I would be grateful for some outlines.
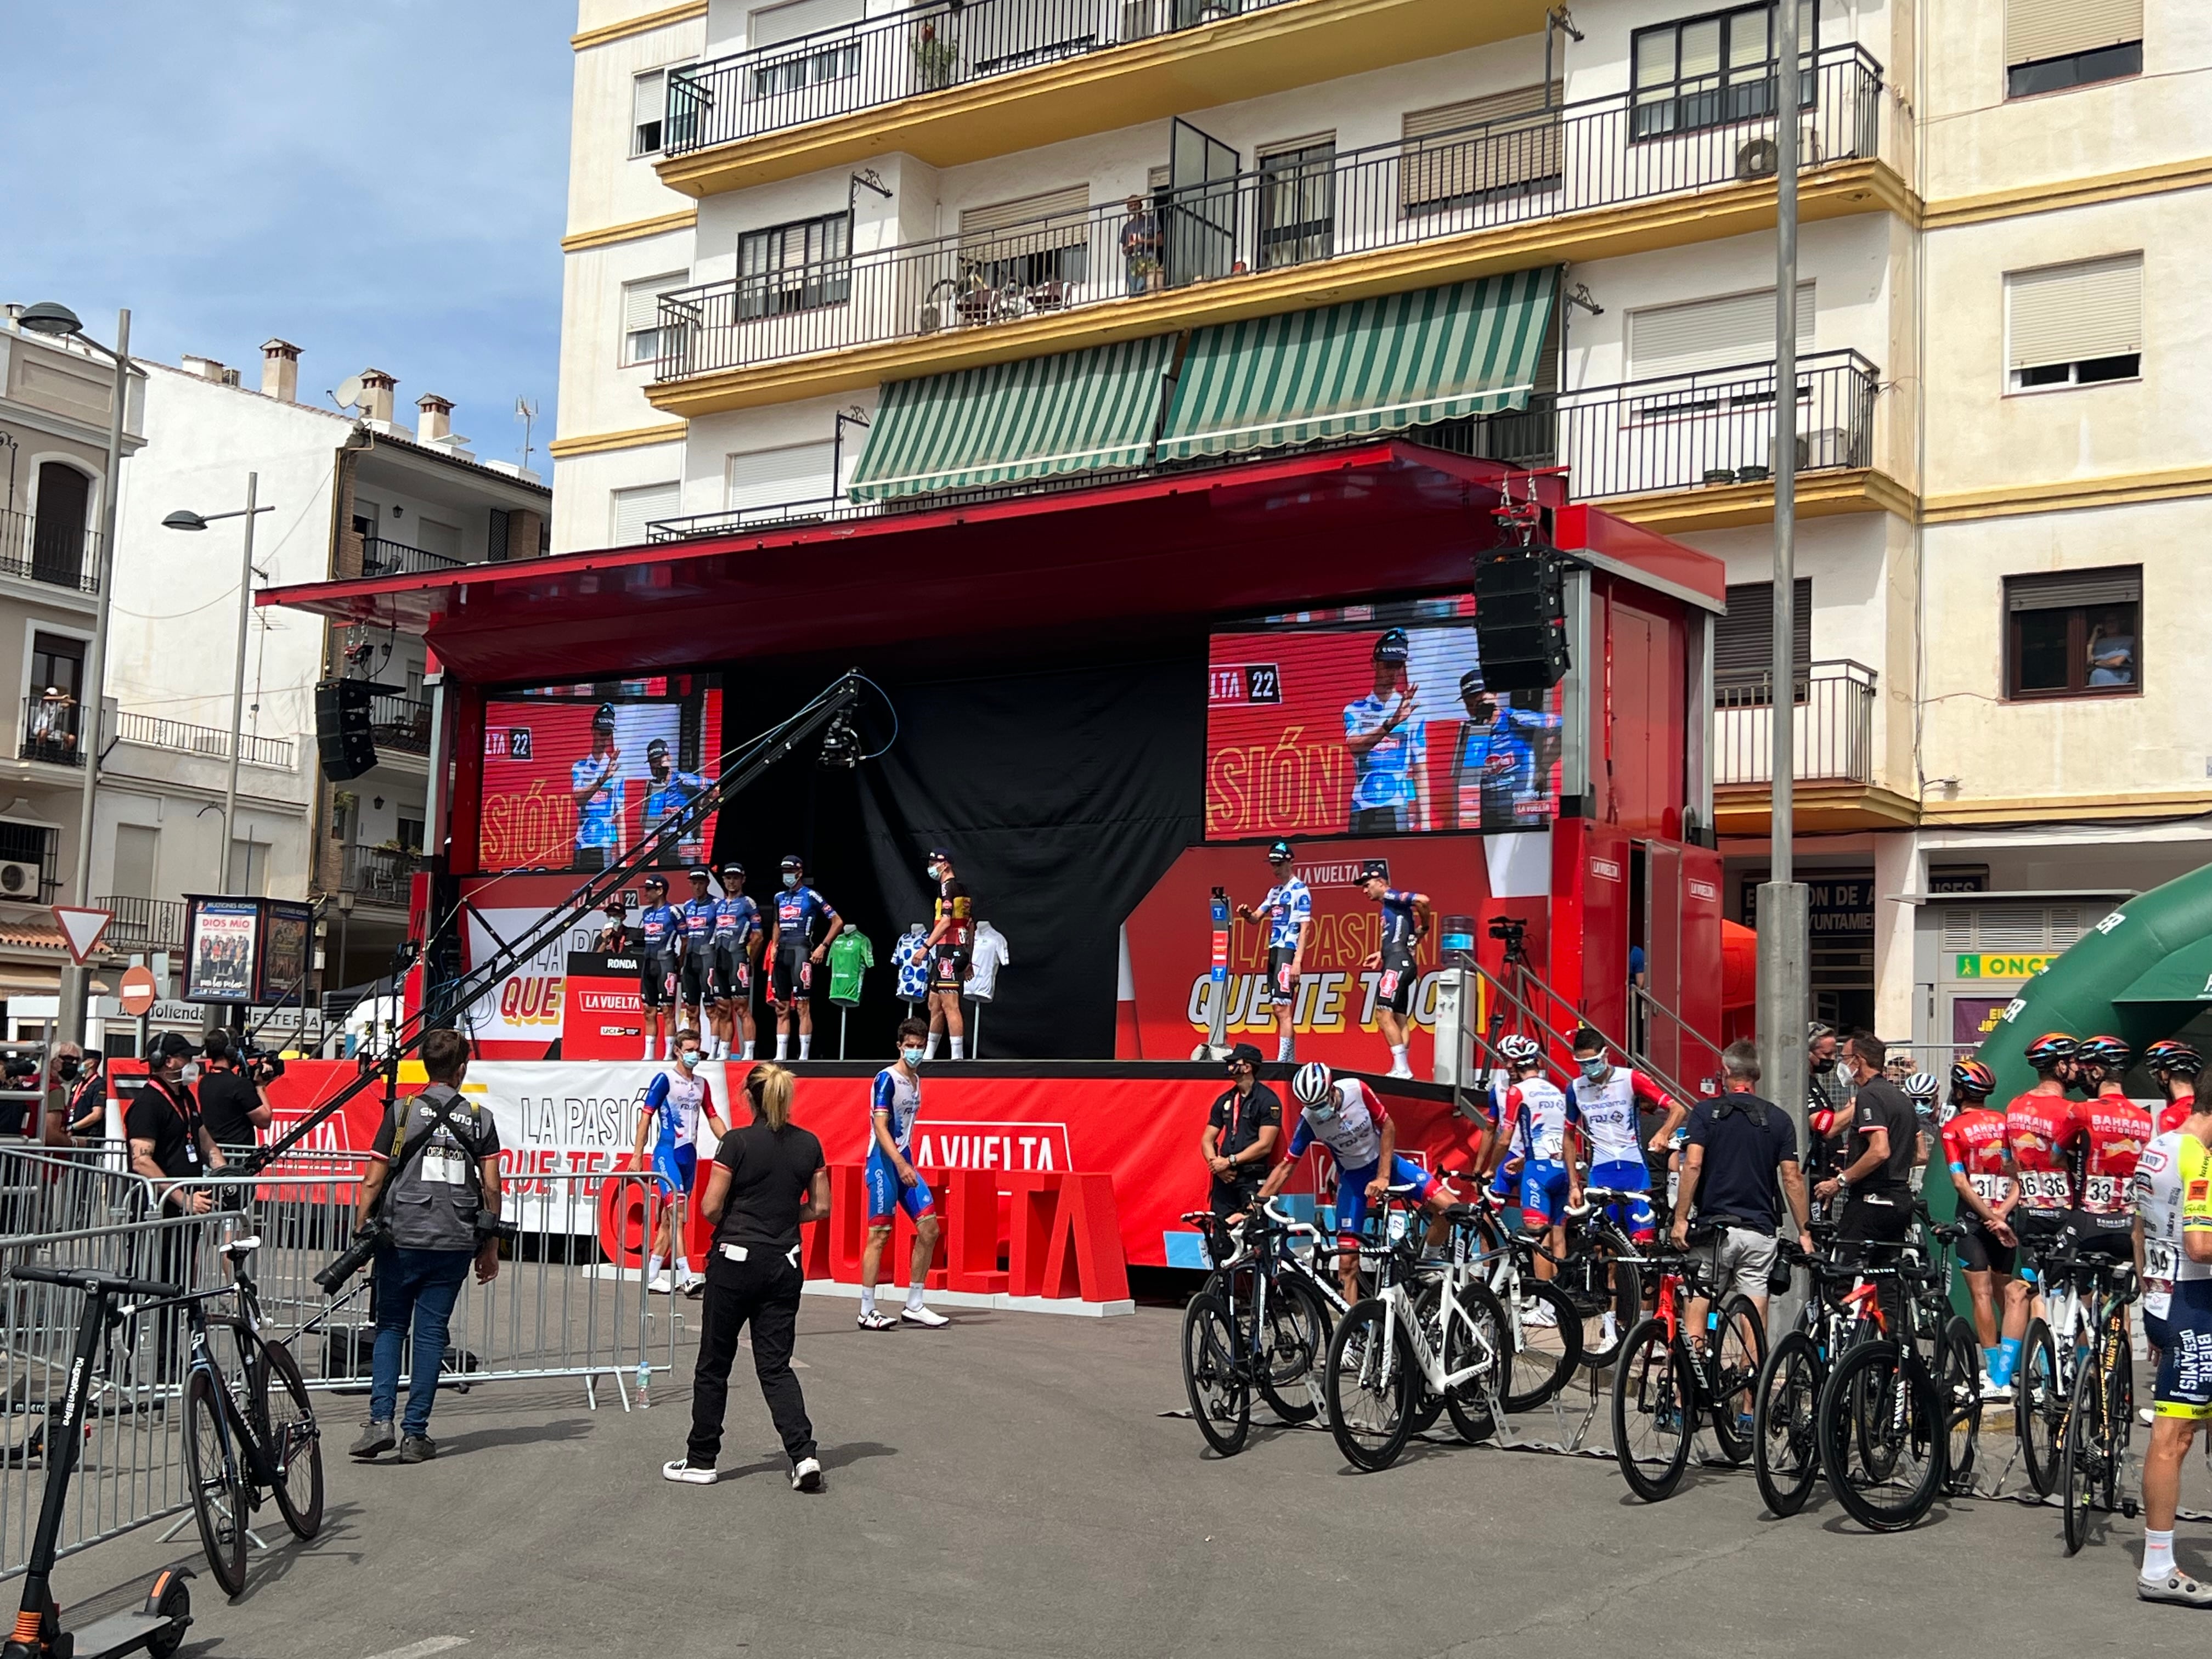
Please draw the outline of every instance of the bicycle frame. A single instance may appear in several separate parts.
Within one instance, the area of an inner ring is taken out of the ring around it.
[[[1415,1297],[1401,1273],[1402,1246],[1389,1250],[1376,1294],[1389,1310],[1393,1321],[1404,1336],[1425,1385],[1437,1395],[1446,1395],[1492,1370],[1498,1357],[1459,1299],[1458,1292],[1462,1285],[1480,1281],[1478,1261],[1468,1254],[1464,1231],[1453,1231],[1453,1256],[1440,1277],[1439,1342],[1432,1350],[1414,1307]],[[1443,1355],[1450,1350],[1455,1321],[1463,1327],[1475,1351],[1475,1363],[1449,1372],[1443,1368]],[[1407,1202],[1405,1189],[1392,1188],[1391,1202],[1414,1213],[1419,1205]],[[1389,1382],[1387,1351],[1382,1380]],[[1407,1239],[1415,1237],[1408,1218]]]

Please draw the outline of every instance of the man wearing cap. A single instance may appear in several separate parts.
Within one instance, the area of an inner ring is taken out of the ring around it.
[[[616,709],[612,703],[604,703],[593,714],[590,754],[572,763],[571,787],[576,817],[574,867],[586,871],[604,870],[622,845],[624,781],[616,775],[621,752],[616,743]]]
[[[1468,716],[1455,760],[1452,776],[1459,829],[1509,830],[1542,820],[1549,807],[1539,778],[1539,745],[1546,733],[1558,730],[1559,718],[1540,709],[1524,709],[1500,701],[1484,689],[1479,668],[1462,675],[1458,686]]]
[[[672,1012],[678,996],[677,956],[683,940],[680,913],[668,904],[666,879],[655,872],[645,878],[635,943],[640,960],[640,987],[646,1045],[643,1057],[648,1060],[673,1057]]]
[[[1378,949],[1366,958],[1364,968],[1379,973],[1375,1001],[1376,1018],[1392,1054],[1389,1076],[1405,1079],[1413,1076],[1408,1056],[1408,1019],[1415,983],[1419,978],[1416,953],[1418,945],[1433,926],[1434,908],[1427,894],[1390,888],[1388,862],[1378,859],[1365,861],[1360,881],[1364,896],[1382,907]]]
[[[714,928],[715,1005],[714,1017],[718,1059],[730,1059],[732,1041],[742,1042],[742,1059],[753,1060],[757,1030],[752,1006],[752,975],[759,945],[759,915],[756,902],[743,892],[746,875],[741,865],[730,860],[720,868],[724,896],[717,905]]]
[[[796,1035],[799,1060],[811,1057],[812,968],[825,962],[828,947],[843,928],[843,920],[824,897],[807,884],[804,860],[794,854],[783,859],[780,872],[783,890],[776,896],[774,952],[769,981],[769,1000],[777,1017],[776,1060],[785,1060],[792,1037]],[[827,930],[817,939],[817,929],[826,922]]]
[[[650,777],[642,811],[641,833],[648,838],[659,825],[684,812],[707,787],[706,781],[700,775],[677,771],[672,765],[667,740],[656,736],[647,743],[646,752]],[[670,868],[680,864],[687,848],[696,848],[701,843],[696,827],[688,837],[672,837],[657,850],[652,862]]]
[[[692,896],[678,909],[681,941],[679,971],[679,1019],[687,1015],[692,1029],[703,1032],[707,1028],[706,1014],[714,1000],[714,933],[720,902],[710,893],[711,874],[701,865],[687,872]]]
[[[1254,1200],[1255,1185],[1265,1176],[1281,1133],[1282,1108],[1279,1097],[1256,1077],[1262,1052],[1249,1042],[1239,1042],[1231,1048],[1225,1062],[1231,1085],[1213,1102],[1201,1138],[1200,1152],[1211,1176],[1209,1206],[1223,1222],[1247,1209]],[[1225,1230],[1213,1242],[1217,1260],[1224,1253]]]
[[[208,1214],[215,1202],[210,1188],[186,1184],[226,1165],[223,1153],[203,1121],[196,1096],[184,1080],[184,1068],[198,1050],[180,1032],[168,1031],[155,1040],[148,1057],[149,1076],[125,1108],[124,1124],[132,1172],[158,1183],[153,1189],[159,1218]],[[185,1278],[195,1242],[191,1231],[173,1227],[161,1230],[158,1245],[158,1278],[173,1283]],[[179,1324],[173,1315],[158,1322],[156,1375],[167,1378]]]
[[[1400,833],[1426,828],[1428,818],[1425,723],[1415,715],[1417,687],[1408,683],[1409,641],[1404,629],[1390,629],[1378,639],[1373,653],[1374,683],[1372,692],[1348,704],[1344,710],[1346,741],[1355,767],[1349,828],[1354,835]]]
[[[935,1060],[941,1038],[949,1037],[951,1059],[964,1059],[964,1021],[961,997],[972,958],[975,929],[972,899],[968,889],[956,876],[950,853],[941,848],[931,851],[926,872],[938,887],[932,930],[924,943],[928,965],[927,1059]]]
[[[1287,1063],[1293,1059],[1297,1002],[1305,951],[1312,927],[1312,899],[1307,884],[1294,873],[1294,851],[1287,841],[1277,840],[1267,853],[1275,883],[1258,906],[1237,906],[1242,919],[1256,925],[1264,920],[1268,927],[1267,981],[1278,1033],[1278,1061]]]

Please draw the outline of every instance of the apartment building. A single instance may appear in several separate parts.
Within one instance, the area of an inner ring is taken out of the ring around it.
[[[283,609],[252,609],[247,623],[235,819],[228,848],[222,843],[223,809],[230,770],[243,539],[241,511],[252,473],[258,504],[251,587],[538,556],[544,544],[550,494],[532,473],[476,456],[452,426],[453,403],[432,392],[413,400],[414,424],[400,421],[398,379],[374,367],[338,380],[350,404],[301,396],[301,347],[271,338],[252,371],[189,355],[178,366],[145,361],[147,447],[122,499],[106,686],[118,713],[114,743],[103,763],[94,864],[99,902],[117,913],[111,936],[119,947],[151,952],[182,944],[185,893],[224,891],[318,900],[322,992],[365,985],[387,972],[404,935],[411,878],[423,864],[435,678],[418,635],[343,627]],[[319,747],[316,686],[331,678],[367,681],[374,766],[356,776],[333,779]],[[179,532],[163,521],[181,510],[213,520],[203,532]]]
[[[555,494],[562,550],[866,512],[1251,454],[1380,429],[1516,465],[1565,466],[1571,492],[1726,560],[1731,612],[1715,631],[1714,822],[1738,916],[1768,865],[1777,105],[1773,5],[1648,0],[1062,0],[584,3],[580,9]],[[1815,1006],[1831,1018],[1946,1043],[1963,957],[2057,941],[2109,892],[2143,888],[2196,863],[2207,799],[2188,745],[2201,729],[2142,617],[2208,476],[2189,451],[2200,343],[2179,226],[2202,198],[2206,118],[2190,102],[2209,25],[2179,0],[1978,0],[1938,8],[1879,0],[1802,0],[1797,412],[1797,865],[1814,886]],[[1490,371],[1420,406],[1290,410],[1279,388],[1348,369],[1329,356],[1332,319],[1382,306],[1415,354],[1487,329]],[[2166,316],[2167,360],[2142,343],[2148,314]]]

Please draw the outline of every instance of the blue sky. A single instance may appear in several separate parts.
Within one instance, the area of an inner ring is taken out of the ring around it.
[[[519,394],[539,404],[533,465],[548,471],[544,447],[554,424],[574,4],[568,0],[370,0],[355,6],[270,0],[0,0],[0,154],[11,158],[0,197],[0,301],[62,301],[106,341],[118,306],[133,310],[133,352],[173,363],[187,351],[237,366],[257,385],[262,341],[276,335],[301,345],[303,402],[370,364],[397,375],[404,420],[426,391],[455,399],[454,426],[484,459],[520,459]]]

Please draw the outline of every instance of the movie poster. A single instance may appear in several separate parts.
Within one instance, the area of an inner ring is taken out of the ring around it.
[[[249,1002],[252,1000],[260,905],[255,899],[193,898],[185,993],[186,1001]]]
[[[310,960],[310,942],[313,914],[312,906],[271,902],[267,904],[266,937],[263,945],[262,998],[271,1002],[303,1000]]]

